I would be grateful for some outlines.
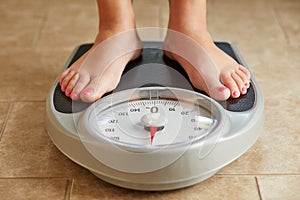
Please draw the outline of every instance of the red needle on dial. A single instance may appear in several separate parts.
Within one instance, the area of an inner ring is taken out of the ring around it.
[[[152,144],[154,137],[157,131],[158,127],[151,126],[150,128],[151,140],[151,144]]]

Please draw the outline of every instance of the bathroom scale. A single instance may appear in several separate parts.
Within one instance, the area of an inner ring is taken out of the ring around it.
[[[90,171],[99,178],[105,181],[118,186],[137,190],[154,191],[178,189],[196,184],[205,180],[217,173],[220,169],[234,161],[243,154],[254,144],[263,128],[264,108],[263,95],[252,73],[250,87],[247,93],[235,99],[231,98],[225,101],[216,101],[192,86],[187,75],[181,66],[175,61],[164,56],[161,42],[144,42],[143,55],[127,64],[117,88],[94,103],[85,103],[79,100],[73,101],[61,91],[57,79],[50,91],[46,104],[46,125],[47,131],[53,142],[60,151],[71,160]],[[237,48],[229,42],[215,42],[218,47],[243,66],[248,67]],[[91,48],[92,44],[83,44],[76,48],[64,68],[68,68],[82,55]]]

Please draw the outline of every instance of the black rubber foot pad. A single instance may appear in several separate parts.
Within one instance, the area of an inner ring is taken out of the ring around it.
[[[145,48],[142,55],[137,59],[129,63],[126,67],[124,71],[120,82],[118,86],[115,91],[126,89],[141,87],[141,84],[145,85],[149,85],[153,84],[171,87],[177,87],[187,89],[192,89],[200,93],[204,93],[194,88],[188,88],[184,86],[177,84],[176,80],[171,80],[170,76],[167,75],[169,71],[174,69],[182,75],[191,86],[192,84],[190,83],[187,75],[183,68],[175,61],[171,60],[164,56],[162,50],[158,48],[151,48],[151,45],[149,48]],[[57,84],[55,89],[53,98],[55,109],[60,112],[65,113],[74,113],[79,112],[87,108],[91,103],[85,103],[79,100],[77,101],[73,101],[62,92],[60,88],[59,84]],[[225,101],[218,102],[227,110],[235,112],[239,112],[248,110],[252,108],[254,104],[255,100],[255,92],[253,88],[253,84],[251,84],[250,87],[245,95],[243,95],[236,99],[231,98]],[[91,48],[92,44],[84,44],[79,47],[68,66],[69,67],[79,58],[87,51]],[[229,43],[216,42],[217,46],[234,59],[239,62],[235,55],[233,50]],[[124,75],[132,69],[135,69],[138,76],[135,76],[135,80],[128,84],[128,81],[123,79]],[[142,68],[141,65],[151,64],[155,65],[159,65],[159,67],[152,67]],[[127,84],[121,84],[125,81]],[[162,71],[162,66],[164,67]]]

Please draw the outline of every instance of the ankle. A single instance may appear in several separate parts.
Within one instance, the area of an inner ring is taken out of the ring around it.
[[[98,33],[96,39],[96,41],[101,41],[107,38],[120,33],[123,32],[129,31],[131,30],[134,34],[135,24],[134,20],[124,19],[113,22],[104,22],[99,25]]]
[[[132,12],[129,11],[124,13],[119,13],[117,16],[116,14],[109,16],[109,15],[101,17],[100,19],[99,28],[106,29],[118,29],[134,28],[135,26],[135,14]]]
[[[98,27],[99,32],[107,31],[116,32],[116,33],[118,32],[127,30],[135,28],[135,20],[134,15],[132,16],[127,16],[123,18],[107,19],[102,19],[99,25],[99,29]]]
[[[191,26],[183,25],[183,26],[176,24],[174,24],[169,26],[170,32],[174,31],[177,32],[178,32],[199,42],[203,43],[207,43],[212,41],[212,39],[211,35],[207,29],[205,28],[207,27],[195,26]],[[172,37],[172,34],[168,34],[168,36]]]
[[[132,46],[130,47],[136,46],[137,49],[140,49],[141,44],[142,44],[137,32],[135,28],[115,27],[111,28],[113,29],[109,29],[105,28],[100,30],[99,31],[95,39],[94,44],[97,45],[106,40],[110,40],[110,42],[108,43],[117,44],[117,43],[121,46]],[[114,40],[116,42],[111,42]]]

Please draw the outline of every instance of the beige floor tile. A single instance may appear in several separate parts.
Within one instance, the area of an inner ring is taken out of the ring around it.
[[[0,59],[1,63],[6,63],[1,65],[0,70],[0,101],[26,101],[30,100],[34,101],[45,100],[51,86],[59,74],[62,70],[69,55],[72,51],[42,51],[38,52],[33,50],[25,50],[20,49],[16,50],[13,50],[9,52],[0,52]]]
[[[208,27],[214,39],[218,41],[230,41],[238,47],[242,53],[250,67],[256,66],[262,64],[278,64],[290,66],[298,65],[300,57],[299,54],[300,48],[296,46],[292,46],[288,44],[287,39],[275,13],[272,1],[263,1],[259,0],[255,1],[240,1],[232,0],[224,1],[217,0],[213,1],[209,1],[207,7]],[[283,17],[287,20],[289,19],[289,15],[282,13]],[[300,19],[296,16],[291,16],[294,17],[290,25],[291,27],[293,21]],[[296,29],[292,32],[299,36]],[[294,27],[297,27],[299,23],[295,23]],[[298,44],[294,39],[294,44]],[[289,11],[287,7],[286,12]],[[298,13],[292,12],[296,15]]]
[[[125,189],[113,186],[100,180],[93,176],[91,176],[84,179],[75,179],[73,188],[71,196],[71,200],[88,199],[101,199],[105,200],[114,199],[119,200],[152,199],[158,200],[162,199],[175,200],[180,199],[191,200],[195,200],[199,199],[203,200],[218,199],[232,199],[230,200],[241,199],[245,200],[247,199],[252,200],[259,199],[258,190],[257,190],[255,178],[249,177],[218,177],[216,176],[206,181],[201,183],[194,186],[183,189],[171,191],[163,192],[142,192],[130,190]]]
[[[46,11],[48,7],[46,5],[45,7],[45,2],[48,2],[44,0],[37,1],[35,0],[28,0],[24,1],[20,0],[9,0],[11,1],[6,1],[1,3],[0,6],[1,14],[6,13],[13,13],[36,14],[40,14]]]
[[[31,179],[33,178],[27,179],[0,179],[0,195],[2,200],[29,200],[33,199],[46,200],[53,200],[64,199],[67,186],[67,180],[53,179]]]
[[[57,50],[66,48],[71,49],[77,44],[85,42],[92,42],[97,32],[98,22],[96,1],[89,1],[89,2],[77,0],[72,1],[70,0],[59,1],[61,0],[43,1],[28,0],[24,1],[16,0],[12,0],[1,4],[0,9],[1,24],[0,31],[1,40],[0,45],[1,47],[10,48],[20,47],[21,49],[34,47],[40,50],[49,49],[53,49]]]
[[[275,3],[274,10],[283,31],[286,35],[287,41],[291,45],[300,47],[300,1],[290,0],[286,0],[288,1],[279,1]]]
[[[24,48],[28,49],[33,47],[35,43],[37,37],[40,30],[40,27],[44,17],[42,13],[37,14],[13,11],[6,10],[2,12],[3,8],[0,8],[0,16],[1,20],[0,33],[1,40],[0,41],[0,46],[4,49],[14,48],[18,47],[23,49]]]
[[[300,197],[300,176],[298,175],[296,176],[268,176],[258,177],[258,183],[260,190],[261,195],[263,200],[283,200],[281,199],[288,200],[298,200]]]
[[[208,23],[208,27],[215,39],[225,40],[229,40],[233,42],[238,43],[244,42],[249,43],[255,42],[260,43],[267,43],[285,39],[273,13],[272,6],[264,1],[255,2],[243,1],[233,1],[235,2],[227,1],[219,1],[214,3],[208,4],[207,17]]]
[[[272,62],[276,60],[274,55],[285,53],[281,45],[286,44],[285,36],[280,27],[276,18],[271,4],[266,1],[215,1],[215,2],[208,4],[208,9],[207,13],[208,21],[208,28],[215,40],[221,40],[230,41],[239,47],[239,48],[244,54],[250,66],[258,64],[262,62]]]
[[[98,17],[97,10],[96,1],[64,1],[60,2],[56,1],[53,6],[52,1],[48,3],[49,5],[47,16],[42,29],[40,33],[39,39],[37,43],[37,50],[50,49],[54,50],[61,49],[73,49],[77,45],[88,42],[93,42],[98,30]]]
[[[258,51],[256,51],[257,47],[254,45],[236,45],[242,54],[258,82],[264,81],[266,85],[270,86],[274,83],[281,83],[284,87],[288,85],[284,82],[286,79],[290,80],[289,78],[284,76],[280,76],[279,79],[273,79],[274,74],[279,73],[289,73],[285,71],[293,70],[300,76],[298,70],[295,70],[300,68],[300,57],[299,55],[300,51],[300,47],[293,46],[286,44],[271,44],[265,45]],[[278,93],[278,91],[274,92],[274,87],[271,93],[268,89],[263,91],[269,94],[266,94],[272,96]],[[293,88],[288,88],[289,91]],[[297,79],[296,76],[292,76]]]
[[[0,143],[0,177],[70,177],[88,173],[84,169],[75,164],[62,154],[54,145],[47,134],[45,128],[44,118],[45,118],[45,103],[15,103],[12,109]]]

